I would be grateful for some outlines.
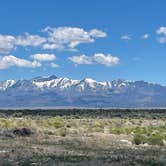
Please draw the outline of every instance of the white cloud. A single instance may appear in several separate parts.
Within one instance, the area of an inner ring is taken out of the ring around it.
[[[161,27],[155,32],[159,35],[160,35],[157,40],[158,40],[159,43],[166,43],[166,27]]]
[[[14,44],[15,42],[15,38],[13,36],[9,35],[4,35],[0,34],[0,53],[8,53],[13,50],[14,50],[15,46]]]
[[[54,44],[47,43],[43,44],[43,47],[42,45],[43,49],[44,49],[48,50],[46,49],[50,50],[61,49],[63,49],[63,46],[61,45]]]
[[[24,36],[20,36],[16,37],[15,42],[16,45],[21,46],[39,46],[45,42],[46,42],[46,38],[38,36],[39,35],[32,35],[28,33],[24,33],[26,34]]]
[[[64,48],[73,49],[78,45],[82,43],[89,43],[94,42],[96,38],[99,38],[106,37],[107,34],[105,32],[95,29],[93,29],[89,31],[85,31],[84,29],[75,27],[60,27],[56,28],[46,27],[43,31],[49,34],[48,38],[48,43],[42,47],[45,49],[51,49],[59,47],[60,49]]]
[[[92,29],[89,33],[89,35],[96,38],[99,37],[106,37],[108,35],[106,33],[100,30],[96,29]]]
[[[81,56],[75,56],[69,57],[69,61],[70,60],[76,64],[80,64],[78,65],[83,64],[92,64],[92,58],[88,56],[84,55],[79,55]]]
[[[119,63],[119,58],[117,57],[115,57],[109,54],[107,55],[101,54],[103,53],[97,53],[99,54],[95,54],[93,58],[93,61],[99,64],[102,64],[109,67],[116,65]]]
[[[15,49],[19,46],[26,47],[28,46],[33,47],[39,47],[43,49],[52,50],[58,49],[63,50],[67,49],[68,50],[75,50],[76,46],[77,46],[82,43],[90,43],[95,41],[95,39],[100,38],[106,37],[107,35],[106,33],[102,31],[97,29],[93,29],[89,31],[85,31],[84,29],[75,27],[59,27],[55,28],[47,27],[42,31],[46,34],[42,34],[45,36],[34,35],[27,33],[23,35],[16,36],[8,35],[4,35],[0,34],[0,53],[9,53]]]
[[[33,68],[40,67],[41,65],[39,62],[35,61],[29,61],[24,59],[18,58],[12,55],[10,55],[6,56],[0,57],[0,69],[6,69],[14,66],[19,67]]]
[[[69,57],[69,61],[70,60],[73,62],[77,65],[84,64],[100,64],[104,65],[108,67],[111,67],[116,65],[119,64],[120,59],[117,57],[110,55],[111,54],[106,55],[102,53],[97,53],[92,56],[88,56],[84,55],[76,56]]]
[[[160,37],[157,39],[159,43],[166,43],[166,36],[164,37]]]
[[[121,38],[123,40],[131,40],[132,38],[131,39],[130,35],[122,35]]]
[[[17,48],[17,46],[21,46],[23,47],[30,46],[34,47],[41,46],[45,41],[46,43],[46,39],[37,35],[30,35],[29,33],[25,33],[25,35],[23,36],[18,36],[4,35],[0,34],[0,53],[5,53],[5,54],[9,53]]]
[[[32,59],[39,61],[52,61],[56,59],[56,56],[53,54],[34,54],[30,56]]]
[[[151,36],[148,34],[144,34],[142,37],[142,39],[147,39]]]
[[[166,35],[166,27],[161,27],[155,32],[160,35],[160,34],[165,35]]]
[[[50,62],[50,66],[53,68],[55,68],[59,67],[59,65],[52,62],[51,64]]]

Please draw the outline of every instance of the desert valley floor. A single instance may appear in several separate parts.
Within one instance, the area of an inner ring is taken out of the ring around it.
[[[85,166],[83,165],[96,166],[114,166],[145,165],[164,166],[166,162],[166,110],[162,109],[155,110],[155,109],[150,110],[122,109],[117,109],[105,110],[99,109],[95,110],[91,109],[77,109],[41,110],[0,110],[0,165],[5,166],[9,165],[14,166],[18,165],[25,166],[29,165],[62,166],[66,165],[69,166]]]

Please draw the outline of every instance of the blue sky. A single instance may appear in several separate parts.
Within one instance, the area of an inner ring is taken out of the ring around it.
[[[59,77],[68,77],[74,79],[82,79],[86,77],[90,77],[99,81],[111,80],[120,78],[130,80],[142,80],[164,84],[166,85],[166,78],[165,76],[166,68],[166,0],[153,0],[149,1],[141,0],[81,0],[78,1],[74,0],[66,1],[68,0],[30,0],[26,1],[18,0],[13,1],[7,0],[2,0],[0,7],[0,18],[1,22],[0,31],[0,80],[11,79],[27,79],[41,75],[56,75]]]

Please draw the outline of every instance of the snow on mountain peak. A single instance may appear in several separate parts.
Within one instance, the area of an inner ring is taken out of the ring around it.
[[[83,91],[87,89],[87,92],[89,88],[92,89],[101,90],[105,90],[109,89],[113,87],[123,87],[127,85],[128,83],[128,81],[122,80],[116,80],[109,82],[99,82],[94,80],[90,78],[86,78],[81,80],[75,80],[64,77],[65,78],[59,78],[54,75],[50,75],[52,76],[42,76],[36,77],[30,80],[14,81],[16,80],[8,80],[0,82],[0,90],[5,90],[10,87],[13,86],[13,88],[21,86],[22,87],[29,88],[32,86],[36,87],[38,89],[51,89],[51,88],[59,90],[63,90],[69,88],[75,88],[79,91]]]
[[[84,81],[88,83],[92,83],[96,82],[96,81],[90,78],[85,78]]]
[[[116,80],[105,82],[99,82],[94,80],[90,78],[86,78],[82,80],[74,80],[67,78],[58,78],[55,75],[51,76],[37,77],[30,80],[17,80],[19,81],[12,80],[8,80],[0,82],[0,107],[27,106],[27,107],[34,106],[40,106],[38,107],[47,106],[56,106],[60,105],[73,106],[89,106],[118,107],[134,107],[157,106],[161,107],[162,106],[166,107],[166,86],[163,86],[142,81],[136,81]],[[11,102],[5,102],[9,100]]]
[[[15,80],[8,80],[0,82],[0,90],[5,90],[10,87],[14,85],[16,82]]]
[[[65,89],[70,87],[75,84],[79,82],[78,80],[74,80],[64,77],[66,78],[58,78],[54,76],[52,76],[48,78],[44,78],[43,82],[41,79],[37,80],[35,80],[37,79],[33,80],[33,84],[37,87],[41,89],[46,88],[50,89],[51,88],[59,88],[61,91],[61,89]]]

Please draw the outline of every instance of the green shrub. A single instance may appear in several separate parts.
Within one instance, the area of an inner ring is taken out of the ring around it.
[[[51,120],[53,127],[58,128],[64,127],[65,125],[64,119],[59,117],[58,117],[51,119]]]
[[[93,127],[97,127],[104,128],[104,124],[100,122],[95,122],[93,125]]]
[[[16,112],[11,115],[14,117],[22,117],[23,115],[23,113],[21,112]]]
[[[133,131],[133,129],[131,128],[125,128],[124,131],[125,129],[125,134],[127,134],[127,135],[132,133]]]
[[[92,131],[93,130],[95,132],[104,132],[104,128],[97,126],[99,127],[93,127]]]
[[[152,135],[148,138],[148,144],[153,145],[155,145],[164,146],[163,138],[164,140],[163,136],[156,134]]]
[[[59,129],[59,135],[63,137],[65,137],[67,135],[67,131],[66,128],[63,128]]]
[[[126,132],[121,128],[111,128],[110,131],[111,134],[119,134],[117,135],[121,134],[124,134]]]
[[[137,134],[135,135],[134,136],[133,142],[137,145],[142,144],[143,144],[147,142],[146,139],[145,135]]]

